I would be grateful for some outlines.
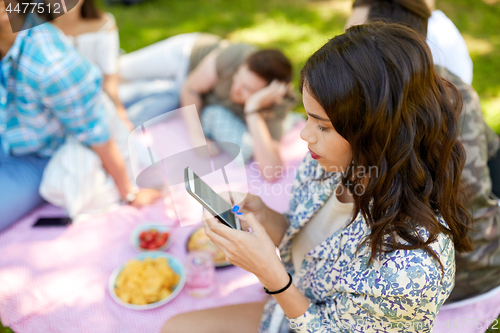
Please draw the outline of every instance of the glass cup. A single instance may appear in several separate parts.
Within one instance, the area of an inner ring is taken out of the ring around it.
[[[214,288],[214,274],[215,268],[212,255],[210,252],[204,251],[192,251],[188,253],[186,266],[187,272],[186,289],[188,293],[193,297],[201,298],[210,295]]]

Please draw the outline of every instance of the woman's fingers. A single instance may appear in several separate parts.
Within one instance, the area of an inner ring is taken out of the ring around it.
[[[238,237],[239,230],[235,230],[219,221],[218,219],[214,218],[210,218],[205,220],[205,221],[212,232],[217,234],[223,237],[227,240],[229,241],[233,240]]]
[[[227,250],[230,245],[231,245],[231,241],[220,235],[216,233],[212,227],[209,221],[212,219],[208,219],[203,221],[203,223],[206,235],[210,238],[213,243],[227,255]]]
[[[250,213],[248,213],[241,216],[240,219],[241,220],[245,221],[252,230],[252,231],[257,233],[259,234],[263,232],[264,231],[265,233],[265,229],[264,228],[259,221],[255,218],[254,214]]]

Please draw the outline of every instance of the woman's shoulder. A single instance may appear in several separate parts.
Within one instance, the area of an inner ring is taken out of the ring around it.
[[[422,249],[398,249],[382,253],[377,256],[377,260],[373,263],[371,269],[380,270],[388,269],[400,273],[407,273],[410,278],[422,278],[427,281],[430,275],[442,276],[440,261],[443,267],[444,272],[450,274],[449,270],[454,268],[454,246],[451,237],[445,233],[441,232],[434,241],[429,244],[429,251]],[[429,233],[424,227],[416,226],[416,230],[423,241],[428,241]],[[441,216],[437,214],[436,217],[438,221],[443,227],[448,228],[448,226]],[[403,245],[411,245],[408,242],[397,236],[396,242]],[[385,244],[391,244],[392,240],[390,236],[385,236]],[[361,257],[369,257],[371,253],[368,248]],[[439,260],[438,262],[434,256],[429,252],[433,252]],[[361,259],[367,264],[366,258]],[[364,219],[361,215],[359,219]],[[369,230],[367,230],[367,235],[369,234]]]
[[[102,14],[101,21],[103,24],[99,31],[106,32],[114,30],[117,28],[116,22],[115,18],[113,14],[109,12],[105,12]]]
[[[350,253],[352,256],[341,256],[345,263],[343,279],[344,283],[343,288],[380,297],[394,296],[417,300],[422,303],[427,302],[442,303],[447,298],[453,287],[455,270],[454,251],[454,246],[450,237],[443,233],[439,234],[436,240],[430,244],[430,250],[436,254],[439,261],[428,251],[421,249],[398,249],[381,253],[377,255],[375,260],[370,262],[371,248],[368,243],[358,248],[358,246],[370,232],[362,216],[360,214],[354,222],[348,226],[346,231],[338,235],[338,244],[345,247],[343,252]],[[343,241],[342,237],[349,237]]]

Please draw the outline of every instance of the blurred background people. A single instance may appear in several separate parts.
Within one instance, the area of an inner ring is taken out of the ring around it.
[[[497,198],[492,194],[492,183],[487,161],[495,156],[499,148],[499,137],[486,124],[482,113],[478,95],[475,90],[446,68],[439,66],[435,66],[442,77],[451,82],[458,88],[464,99],[465,103],[460,122],[460,126],[462,134],[461,139],[467,153],[467,161],[461,177],[466,186],[466,195],[469,211],[473,217],[473,230],[470,234],[475,249],[469,253],[456,253],[456,271],[455,286],[447,302],[452,302],[480,295],[500,285],[499,277],[500,273],[500,209]],[[362,24],[366,22],[380,19],[409,26],[418,31],[425,36],[429,18],[431,13],[424,0],[395,0],[391,1],[377,0],[356,0],[353,4],[353,15],[348,19],[347,28],[353,23]]]
[[[451,20],[440,10],[435,10],[435,0],[426,0],[427,5],[431,11],[431,15],[428,20],[427,35],[427,41],[433,55],[433,59],[435,64],[448,69],[451,72],[459,77],[466,84],[471,85],[473,78],[473,63],[471,58],[465,41],[460,32]]]
[[[129,119],[125,108],[119,97],[118,91],[119,87],[118,62],[119,50],[119,35],[114,16],[110,13],[100,11],[96,6],[93,0],[80,0],[71,10],[53,20],[53,24],[60,29],[86,58],[91,61],[99,68],[103,75],[103,90],[106,92],[113,102],[119,115],[129,130],[133,130],[133,126]]]
[[[76,50],[54,26],[48,23],[17,33],[12,33],[4,2],[0,2],[0,52],[1,58],[0,69],[0,139],[1,143],[0,156],[0,229],[3,229],[43,202],[39,194],[39,186],[44,170],[50,158],[65,141],[67,136],[72,136],[82,144],[91,148],[99,157],[105,170],[113,177],[121,198],[137,206],[150,203],[159,197],[159,192],[151,190],[135,191],[127,177],[123,160],[113,140],[111,140],[105,120],[105,112],[101,94],[101,75],[98,69],[83,57]]]
[[[435,0],[419,1],[415,3],[411,0],[405,0],[403,1],[385,1],[377,3],[371,10],[372,15],[383,18],[387,14],[388,14],[393,6],[411,6],[415,14],[422,16],[426,15],[430,13],[426,26],[422,26],[425,22],[420,22],[411,15],[405,15],[404,18],[407,23],[418,27],[420,32],[425,32],[427,36],[427,42],[433,56],[434,63],[447,69],[454,74],[460,77],[462,81],[470,85],[473,77],[473,64],[467,46],[463,37],[450,19],[441,10],[435,10]],[[346,26],[351,26],[357,24],[363,24],[368,8],[372,1],[355,0],[353,5],[354,11],[347,21]]]
[[[278,50],[257,50],[254,46],[242,43],[233,44],[217,36],[204,33],[193,33],[177,35],[134,52],[119,57],[119,37],[114,17],[110,14],[99,11],[93,0],[82,0],[68,13],[55,19],[54,24],[63,31],[80,52],[99,67],[103,75],[103,88],[115,105],[117,112],[130,130],[159,115],[182,106],[195,104],[201,115],[202,126],[206,137],[215,141],[236,143],[242,150],[243,158],[247,162],[253,157],[261,169],[272,168],[266,175],[276,174],[273,169],[282,165],[278,150],[283,130],[283,121],[288,112],[295,104],[295,98],[291,89],[286,85],[292,80],[292,67],[290,61]],[[196,137],[193,125],[201,120],[195,119],[186,119],[191,140],[195,143],[205,138]],[[217,154],[219,149],[216,145],[211,145],[213,155]],[[274,181],[274,176],[266,179]]]
[[[148,82],[155,85],[160,80],[171,81],[170,91],[181,92],[168,95],[160,93],[160,98],[172,97],[171,102],[161,101],[172,109],[172,105],[184,106],[195,104],[199,113],[205,136],[214,141],[235,143],[241,147],[244,160],[248,161],[253,157],[261,169],[268,167],[272,169],[281,166],[281,159],[279,155],[279,142],[283,133],[283,121],[288,112],[297,103],[289,84],[292,79],[292,66],[289,60],[281,51],[272,49],[258,51],[254,45],[239,43],[232,43],[217,36],[203,33],[189,33],[175,36],[120,57],[119,63],[121,79],[134,83],[137,89],[146,89]],[[129,113],[134,125],[170,110],[163,108],[143,108],[139,121],[135,114]],[[205,137],[197,137],[195,129],[199,119],[185,119],[191,140],[195,145],[204,141]],[[212,154],[217,154],[216,146],[212,145]]]

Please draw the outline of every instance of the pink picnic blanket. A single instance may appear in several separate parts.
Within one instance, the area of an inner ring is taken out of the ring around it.
[[[127,206],[100,216],[90,221],[65,228],[48,228],[32,229],[32,224],[41,216],[58,216],[64,213],[60,209],[47,204],[28,215],[0,234],[0,317],[3,324],[10,327],[16,332],[26,333],[131,332],[159,332],[164,322],[174,315],[189,311],[248,302],[258,302],[267,298],[255,276],[237,267],[229,267],[217,270],[215,277],[217,286],[210,297],[200,299],[192,298],[184,290],[173,300],[160,308],[144,311],[136,311],[123,308],[112,300],[107,289],[109,276],[120,265],[138,253],[128,241],[132,229],[140,223],[152,221],[172,226],[172,245],[167,251],[183,261],[186,255],[185,247],[187,239],[196,226],[180,227],[178,221],[170,218],[171,204],[166,200],[140,210]],[[259,180],[254,169],[247,168],[250,192],[260,195],[268,206],[280,212],[288,208],[289,191],[298,165],[307,151],[307,145],[299,139],[299,133],[303,125],[301,121],[282,140],[281,153],[285,166],[282,179],[272,184]],[[483,301],[457,309],[440,311],[435,332],[441,333],[456,332],[484,332],[486,328],[500,313],[500,294]],[[158,131],[177,131],[180,137],[184,135],[182,127],[159,123]]]
[[[172,226],[172,245],[166,250],[184,262],[186,254],[186,243],[190,234],[198,225],[180,227],[179,221],[169,217],[173,208],[168,196],[165,200],[140,210],[127,206],[85,222],[65,228],[31,228],[39,217],[64,215],[64,211],[51,205],[45,205],[28,215],[0,234],[0,316],[2,323],[17,332],[29,333],[128,332],[159,332],[166,319],[180,313],[207,308],[266,300],[266,296],[256,276],[237,267],[229,267],[218,269],[215,274],[216,288],[210,297],[200,299],[189,296],[184,290],[168,304],[156,309],[144,311],[136,311],[124,308],[113,301],[107,289],[109,277],[115,269],[139,253],[130,243],[130,233],[139,223],[156,222]],[[266,183],[259,177],[255,168],[247,167],[248,187],[250,192],[260,195],[267,205],[282,213],[288,208],[289,195],[297,167],[307,151],[307,146],[298,136],[305,122],[301,121],[282,139],[281,152],[285,166],[282,179],[274,183]],[[156,125],[153,131],[160,136],[174,133],[178,140],[186,139],[185,130],[177,120]],[[201,204],[192,207],[201,218]]]

